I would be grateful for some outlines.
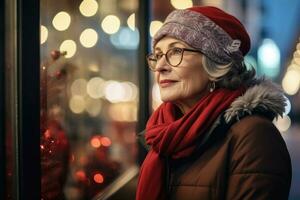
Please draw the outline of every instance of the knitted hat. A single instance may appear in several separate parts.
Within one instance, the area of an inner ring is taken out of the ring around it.
[[[208,6],[197,6],[182,10],[176,10],[170,13],[166,19],[163,25],[154,36],[153,41],[153,49],[159,40],[166,36],[170,36],[183,41],[192,47],[199,50],[209,58],[219,64],[227,64],[230,62],[243,59],[243,56],[247,54],[251,46],[250,38],[246,30],[242,24],[238,19],[216,7]]]

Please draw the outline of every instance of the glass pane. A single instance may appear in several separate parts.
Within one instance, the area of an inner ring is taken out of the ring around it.
[[[135,164],[137,151],[135,141],[138,102],[137,51],[139,43],[139,35],[135,23],[135,16],[138,6],[138,0],[104,0],[100,1],[92,0],[75,1],[67,0],[56,1],[44,0],[41,4],[41,92],[41,133],[42,197],[46,199],[91,199],[98,193],[103,191]]]
[[[17,121],[16,118],[16,91],[17,93],[16,85],[17,81],[16,80],[17,75],[16,70],[16,63],[15,56],[16,58],[15,44],[15,30],[14,28],[15,24],[15,20],[14,1],[10,1],[5,3],[5,15],[11,17],[5,17],[5,30],[4,34],[5,42],[5,51],[4,56],[5,60],[4,79],[5,83],[4,94],[4,99],[5,105],[4,112],[5,116],[4,125],[5,131],[4,135],[5,141],[5,177],[5,199],[15,199],[16,197],[16,171],[16,159],[15,152],[16,146],[15,142]]]

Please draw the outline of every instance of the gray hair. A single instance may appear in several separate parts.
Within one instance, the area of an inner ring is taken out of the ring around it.
[[[204,69],[208,74],[210,78],[210,80],[215,82],[217,87],[221,88],[234,89],[235,89],[242,85],[249,86],[253,81],[256,73],[254,68],[248,69],[244,61],[245,60],[239,61],[234,61],[228,64],[224,65],[222,65],[218,64],[206,56],[204,54],[202,57],[202,64]]]

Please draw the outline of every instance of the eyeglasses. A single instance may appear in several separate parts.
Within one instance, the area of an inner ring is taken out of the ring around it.
[[[165,54],[161,53],[157,54],[152,53],[150,54],[146,57],[147,59],[148,65],[150,69],[150,70],[155,71],[157,66],[157,62],[165,55],[167,63],[172,66],[175,67],[177,67],[182,61],[184,52],[186,51],[195,52],[200,52],[201,54],[201,51],[192,49],[182,48],[176,47],[168,50]]]

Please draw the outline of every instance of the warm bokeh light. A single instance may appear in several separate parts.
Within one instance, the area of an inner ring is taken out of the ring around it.
[[[65,51],[68,53],[65,56],[65,58],[70,58],[74,56],[76,52],[77,48],[76,43],[72,40],[65,40],[60,46],[60,50],[61,52]]]
[[[210,0],[202,0],[202,4],[206,6],[213,6],[222,8],[223,0],[212,0],[214,1]]]
[[[104,182],[104,178],[100,173],[96,173],[93,178],[95,182],[100,184]]]
[[[159,86],[156,82],[153,86],[152,91],[152,107],[154,111],[162,102],[160,92]]]
[[[150,24],[150,36],[153,37],[158,30],[162,27],[163,23],[160,21],[152,21]]]
[[[99,136],[96,136],[92,137],[92,139],[90,141],[91,146],[95,148],[99,148],[101,145],[100,137]]]
[[[284,77],[282,81],[282,86],[285,92],[290,95],[293,95],[297,93],[299,89],[300,85],[300,72],[299,70],[291,69],[289,70],[288,70]]]
[[[101,144],[106,147],[109,147],[111,144],[111,140],[107,137],[102,137],[101,140]]]
[[[90,64],[88,67],[89,70],[93,72],[99,72],[99,66],[96,64]]]
[[[82,15],[86,17],[90,17],[96,14],[98,10],[98,5],[97,1],[93,0],[83,0],[80,5],[79,8],[80,11]]]
[[[123,100],[124,96],[126,96],[126,92],[123,86],[120,82],[114,81],[110,80],[112,81],[107,81],[105,85],[104,92],[105,98],[109,101],[113,103],[119,102]]]
[[[109,106],[108,113],[112,120],[122,122],[133,122],[137,121],[137,105],[134,103],[116,103],[118,104],[113,104]]]
[[[96,45],[94,44],[96,44],[98,40],[98,36],[97,32],[93,29],[88,28],[90,29],[86,29],[81,33],[80,37],[80,41],[83,46],[87,48],[91,48],[92,47]]]
[[[120,20],[117,16],[113,15],[110,15],[106,16],[103,20],[101,24],[101,26],[104,32],[108,33],[109,34],[113,34],[117,32],[118,32],[118,31],[120,27]]]
[[[85,104],[85,109],[87,112],[91,117],[95,117],[99,115],[102,109],[102,101],[98,99],[87,98]]]
[[[59,31],[63,31],[67,29],[70,25],[71,21],[71,16],[66,12],[62,11],[62,12],[57,13],[53,19],[52,23],[55,29]]]
[[[170,1],[172,6],[177,9],[184,9],[190,7],[194,6],[193,5],[193,4],[192,0],[172,0]]]
[[[134,13],[130,15],[127,20],[127,24],[130,29],[134,31],[135,31],[135,13]]]
[[[95,78],[92,78],[88,81],[87,86],[87,94],[92,98],[96,99],[100,98],[104,96],[104,88],[105,82],[102,78],[98,77],[93,77]]]
[[[75,174],[76,179],[80,181],[85,181],[86,179],[86,175],[84,171],[82,170],[78,170]]]
[[[121,83],[125,91],[125,93],[122,99],[123,102],[133,101],[137,99],[137,89],[136,85],[130,82],[124,82],[122,83]]]
[[[45,26],[41,25],[40,28],[40,44],[42,44],[46,42],[48,37],[48,30]]]
[[[85,108],[85,102],[83,97],[81,96],[72,96],[69,103],[70,110],[74,113],[79,114],[83,112]]]
[[[130,82],[121,82],[115,81],[109,80],[111,81],[107,81],[104,85],[104,95],[107,100],[113,103],[121,102],[125,102],[136,101],[137,99],[138,93],[138,89],[136,85],[134,83]]]
[[[75,95],[79,96],[83,96],[82,97],[86,95],[87,93],[87,81],[84,79],[76,79],[71,85],[71,93],[74,97]]]
[[[282,117],[279,116],[276,121],[276,118],[273,122],[276,127],[277,127],[280,132],[284,132],[288,130],[290,128],[291,124],[291,120],[289,116],[287,115],[285,115]]]

